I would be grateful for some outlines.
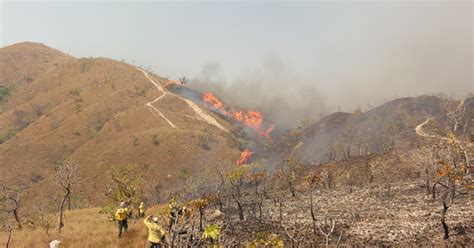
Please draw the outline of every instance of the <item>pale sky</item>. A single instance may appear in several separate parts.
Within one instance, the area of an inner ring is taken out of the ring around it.
[[[448,94],[462,95],[473,90],[473,5],[471,1],[316,1],[295,3],[251,2],[220,3],[214,2],[144,2],[140,3],[120,2],[40,2],[32,3],[4,1],[1,5],[1,46],[28,40],[40,42],[78,57],[92,57],[103,56],[147,66],[162,76],[176,77],[185,75],[193,79],[215,80],[214,84],[227,85],[237,84],[247,78],[249,84],[261,84],[264,88],[274,80],[270,74],[282,76],[275,80],[284,80],[267,91],[255,92],[255,98],[267,93],[272,97],[281,96],[286,87],[307,88],[317,89],[327,111],[333,110],[338,106],[348,109],[356,105],[376,104],[386,99],[402,96],[441,92]]]

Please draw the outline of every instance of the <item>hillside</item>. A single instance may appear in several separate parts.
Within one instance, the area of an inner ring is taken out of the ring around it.
[[[408,149],[414,148],[421,142],[415,131],[415,127],[432,117],[437,122],[430,125],[441,131],[451,127],[453,123],[449,123],[445,116],[454,110],[460,103],[433,96],[421,96],[397,99],[365,112],[345,113],[334,113],[302,129],[290,144],[294,155],[305,163],[317,163],[332,160],[345,159],[354,156],[386,152],[393,148]],[[474,117],[468,104],[472,101],[472,97],[465,100],[466,104],[462,109],[468,109],[462,114],[463,122],[464,126],[467,120]],[[467,123],[469,128],[471,124]]]
[[[323,228],[325,218],[335,219],[335,227],[329,238],[330,248],[337,244],[349,246],[429,246],[465,246],[472,243],[474,226],[472,209],[474,202],[472,195],[461,194],[457,197],[455,207],[450,209],[449,218],[452,233],[449,240],[443,240],[441,235],[439,203],[423,192],[422,181],[414,180],[407,182],[395,182],[388,193],[384,184],[377,184],[366,187],[354,187],[351,192],[347,188],[333,189],[320,188],[312,191],[300,186],[296,197],[289,196],[288,192],[280,192],[275,197],[271,194],[262,201],[262,211],[260,215],[252,204],[253,195],[247,195],[245,207],[246,220],[239,220],[237,211],[232,202],[226,202],[224,210],[225,214],[216,218],[219,208],[219,204],[210,204],[204,212],[204,224],[217,224],[221,226],[221,243],[231,247],[243,247],[261,239],[269,241],[269,235],[273,235],[275,240],[282,240],[284,247],[325,247],[325,238],[318,230],[314,234],[311,219],[311,194],[314,202],[315,217]],[[59,233],[52,227],[47,235],[45,228],[39,228],[49,221],[54,225],[56,215],[48,216],[41,222],[34,222],[35,226],[13,231],[11,241],[12,247],[46,246],[52,240],[61,240],[61,247],[143,247],[147,236],[147,230],[141,219],[130,220],[128,231],[122,239],[116,238],[117,232],[115,223],[108,221],[105,215],[99,214],[100,208],[74,210],[67,212],[65,229]],[[148,209],[146,213],[160,216],[165,208],[160,206]],[[198,223],[199,213],[195,208],[187,223]],[[1,231],[0,240],[7,241],[7,234]],[[180,224],[185,231],[191,229],[190,224]],[[198,243],[189,247],[208,247]],[[167,232],[167,242],[170,242],[172,234]],[[184,240],[190,234],[182,233]],[[166,226],[168,222],[163,220],[162,226]],[[281,247],[271,243],[270,247]]]
[[[35,202],[54,201],[57,190],[53,178],[55,166],[68,156],[79,162],[77,175],[80,180],[75,189],[77,196],[75,206],[95,205],[105,199],[104,193],[110,181],[108,174],[110,167],[136,163],[141,169],[140,176],[149,183],[148,188],[160,187],[163,191],[175,187],[180,180],[177,176],[220,166],[224,163],[234,163],[240,152],[230,141],[226,122],[205,109],[191,103],[181,97],[159,90],[166,79],[147,73],[127,64],[104,58],[75,58],[40,44],[25,42],[0,49],[0,85],[9,92],[0,103],[0,181],[12,187],[23,189],[25,196],[31,199],[24,204],[32,206]]]
[[[144,201],[149,213],[160,217],[158,223],[167,229],[164,241],[169,247],[205,247],[215,245],[226,247],[309,247],[340,244],[362,246],[458,245],[463,246],[472,243],[474,226],[472,208],[474,203],[472,159],[474,152],[473,140],[474,96],[459,101],[433,96],[400,98],[364,112],[334,113],[314,123],[306,123],[281,135],[271,133],[274,127],[260,112],[228,105],[210,92],[203,93],[189,88],[182,82],[166,79],[140,68],[106,58],[76,58],[40,44],[25,42],[0,49],[0,197],[2,229],[0,240],[14,247],[44,246],[52,240],[59,239],[64,247],[142,247],[146,237],[146,229],[139,216],[132,217],[128,234],[118,240],[114,213],[119,202],[130,201],[128,206],[136,212],[137,203]],[[73,176],[71,207],[56,179],[65,164],[65,159],[72,159],[78,167]],[[216,238],[207,235],[207,228],[217,230]],[[60,219],[60,205],[64,206],[65,220]],[[112,178],[111,171],[126,171]],[[17,195],[21,205],[15,205]]]

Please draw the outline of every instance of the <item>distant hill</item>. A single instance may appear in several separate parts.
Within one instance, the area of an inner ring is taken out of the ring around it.
[[[228,123],[204,108],[197,106],[174,94],[164,94],[157,88],[167,80],[151,73],[148,79],[145,72],[127,64],[104,58],[75,58],[38,43],[24,42],[0,49],[0,86],[3,93],[0,104],[0,181],[12,186],[25,189],[31,199],[30,204],[49,197],[55,186],[53,178],[55,167],[63,158],[71,157],[80,163],[78,174],[79,183],[75,188],[79,204],[93,204],[104,200],[104,193],[111,180],[107,173],[111,165],[124,165],[133,163],[139,165],[143,179],[150,183],[147,187],[158,187],[163,191],[178,187],[184,175],[198,171],[214,170],[219,165],[234,163],[240,152],[227,133]],[[159,101],[151,102],[161,96]]]
[[[446,115],[453,110],[461,103],[434,96],[421,96],[397,99],[365,112],[345,113],[340,112],[332,114],[315,123],[301,129],[296,138],[289,143],[291,147],[287,149],[305,163],[318,163],[322,161],[342,159],[352,156],[385,152],[393,148],[411,149],[419,145],[420,138],[415,131],[416,126],[422,123],[429,118],[436,120],[425,128],[435,127],[439,130],[445,130],[453,125],[446,120]],[[464,101],[462,109],[467,109],[462,113],[463,125],[465,125],[467,120],[474,118],[472,111],[472,102],[474,98],[470,97]],[[468,121],[468,130],[473,126]]]

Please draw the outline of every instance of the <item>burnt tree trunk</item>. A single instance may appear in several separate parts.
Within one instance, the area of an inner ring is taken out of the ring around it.
[[[289,187],[292,197],[296,197],[296,190],[292,182],[290,180],[289,183]]]
[[[199,216],[200,214],[199,223],[199,229],[202,233],[203,229],[203,222],[204,208],[199,208]]]
[[[436,186],[438,183],[439,182],[435,182],[432,187],[432,199],[435,200],[436,198]]]
[[[65,190],[66,192],[64,196],[63,197],[60,207],[59,227],[59,231],[60,233],[63,226],[64,228],[64,209],[66,201],[70,196],[71,192],[69,187],[66,187]]]
[[[239,220],[244,220],[244,215],[243,208],[242,204],[238,195],[240,194],[237,194],[237,196],[233,194],[232,193],[232,197],[235,201],[236,202],[239,214]]]
[[[18,209],[14,209],[13,212],[14,217],[16,221],[18,224],[19,229],[22,229],[22,227],[18,212]]]
[[[427,168],[425,168],[426,180],[426,185],[427,195],[430,195],[431,193],[430,189],[431,189],[429,176],[429,172]]]
[[[238,200],[236,200],[238,208],[239,214],[239,220],[242,220],[240,221],[244,220],[244,216],[243,209],[241,202]]]
[[[444,237],[442,238],[447,239],[449,238],[449,228],[446,222],[445,217],[446,219],[446,214],[449,208],[446,204],[447,203],[443,202],[443,207],[441,215],[441,223],[443,227]]]
[[[314,212],[313,198],[313,194],[311,192],[310,194],[310,211],[312,220],[312,224],[313,230],[314,235],[316,235],[317,231],[316,233],[316,220]]]
[[[222,213],[223,209],[223,204],[221,196],[221,194],[219,191],[218,196],[218,201],[219,209]]]
[[[280,222],[282,222],[283,216],[283,212],[282,207],[283,209],[283,204],[282,199],[279,199],[279,218]]]

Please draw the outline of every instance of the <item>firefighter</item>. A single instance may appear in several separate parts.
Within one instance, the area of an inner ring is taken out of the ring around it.
[[[151,216],[147,216],[143,223],[147,226],[148,230],[148,246],[146,247],[153,248],[159,248],[163,247],[162,245],[165,235],[165,233],[162,227],[158,223],[158,217]]]
[[[145,206],[143,202],[141,202],[138,208],[139,217],[142,218],[140,217],[144,217],[145,213]]]
[[[125,202],[121,202],[119,209],[118,208],[115,214],[115,217],[118,222],[118,232],[119,230],[118,237],[120,238],[122,234],[122,230],[124,230],[126,232],[127,232],[128,226],[127,220],[129,215],[128,214],[129,211],[128,210],[126,207],[126,206]]]
[[[182,217],[189,218],[191,215],[191,210],[184,205],[182,206],[179,204],[175,198],[172,198],[168,206],[169,216],[170,221],[168,227],[171,231],[171,229],[175,223],[177,221]]]

